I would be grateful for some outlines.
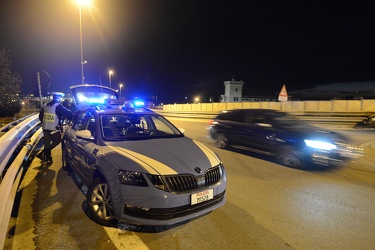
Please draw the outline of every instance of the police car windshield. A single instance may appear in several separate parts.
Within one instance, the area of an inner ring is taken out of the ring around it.
[[[104,140],[116,141],[125,140],[141,140],[148,139],[182,137],[183,135],[176,127],[163,117],[159,115],[141,114],[123,114],[119,115],[102,115],[100,120],[101,124],[101,129]]]

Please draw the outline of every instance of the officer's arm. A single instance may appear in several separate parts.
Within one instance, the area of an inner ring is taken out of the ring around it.
[[[73,113],[68,109],[61,104],[56,107],[56,113],[59,118],[64,117],[68,119],[69,120],[71,120],[73,115]]]
[[[39,114],[39,119],[42,123],[43,120],[44,114],[44,109],[43,106]]]

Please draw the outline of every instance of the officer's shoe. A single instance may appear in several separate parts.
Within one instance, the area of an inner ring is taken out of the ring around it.
[[[46,161],[44,152],[43,151],[38,154],[35,156],[38,158],[42,161]]]
[[[53,162],[51,157],[50,159],[46,159],[41,162],[43,165],[51,165]]]

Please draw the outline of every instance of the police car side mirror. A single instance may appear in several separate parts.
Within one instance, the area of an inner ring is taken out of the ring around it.
[[[92,139],[92,136],[90,131],[88,130],[81,130],[76,132],[76,137],[80,139],[83,139],[88,140]]]

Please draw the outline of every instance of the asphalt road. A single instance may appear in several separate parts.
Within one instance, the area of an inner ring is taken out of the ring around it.
[[[225,206],[197,219],[171,227],[138,227],[124,224],[119,228],[102,227],[91,220],[85,212],[85,187],[79,188],[71,176],[61,169],[61,150],[53,150],[54,162],[52,166],[42,166],[38,159],[34,159],[29,168],[21,186],[22,197],[18,214],[10,223],[15,225],[6,242],[5,249],[178,249],[355,249],[374,249],[375,243],[375,150],[375,131],[365,130],[340,131],[351,136],[355,143],[365,148],[365,155],[360,159],[338,168],[324,168],[312,170],[300,170],[284,167],[273,162],[272,159],[244,152],[218,149],[207,136],[206,122],[170,118],[172,122],[186,130],[186,135],[202,142],[219,154],[225,165],[228,177],[227,200]]]

